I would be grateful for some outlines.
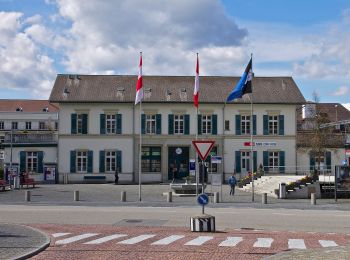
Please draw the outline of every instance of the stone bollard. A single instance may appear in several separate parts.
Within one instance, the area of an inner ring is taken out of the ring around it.
[[[170,191],[171,192],[167,192],[167,202],[172,202],[172,192]]]
[[[214,203],[219,203],[219,198],[220,200],[219,193],[219,192],[214,192]]]
[[[31,191],[25,191],[25,201],[28,202],[31,200]]]
[[[126,202],[126,191],[121,191],[121,202]]]
[[[267,204],[267,193],[263,193],[262,196],[262,204]]]
[[[311,193],[311,205],[316,205],[316,194],[315,193]]]
[[[79,201],[79,191],[74,191],[74,201]]]

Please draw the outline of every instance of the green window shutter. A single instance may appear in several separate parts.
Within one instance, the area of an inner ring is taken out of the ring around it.
[[[145,134],[146,132],[145,128],[146,126],[146,116],[145,114],[141,114],[141,134]]]
[[[184,126],[185,130],[184,128],[184,133],[185,135],[189,135],[190,125],[190,116],[189,114],[185,114],[184,117]]]
[[[213,135],[217,135],[217,115],[213,114],[215,115],[212,115],[212,133]]]
[[[235,118],[236,127],[235,134],[237,135],[241,135],[241,115],[236,115]]]
[[[279,115],[279,135],[284,135],[284,115]]]
[[[285,153],[284,151],[280,151],[279,154],[279,162],[280,170],[279,168],[280,173],[285,173]]]
[[[120,173],[121,171],[122,173],[122,151],[118,150],[116,153],[116,161],[117,167]]]
[[[162,127],[161,114],[156,114],[156,134],[162,134]]]
[[[268,115],[263,115],[263,134],[265,135],[269,135],[269,130],[268,126],[269,120]]]
[[[256,119],[257,119],[255,114],[254,116],[253,114],[253,135],[256,135],[257,133],[257,128],[256,121],[257,123]]]
[[[26,171],[26,152],[24,151],[20,151],[20,169],[21,173],[22,171]]]
[[[87,171],[88,173],[92,173],[93,171],[93,151],[89,150],[88,153],[87,163],[88,163],[87,167]]]
[[[236,173],[241,173],[241,152],[239,151],[235,151],[235,169]]]
[[[198,135],[201,135],[202,133],[202,115],[198,114],[197,121],[198,127],[197,132],[198,130]]]
[[[70,171],[71,173],[75,173],[76,171],[76,151],[70,151]]]
[[[269,171],[269,155],[268,151],[263,151],[263,161],[264,171],[267,172]]]
[[[100,114],[100,134],[106,134],[106,115],[104,114]]]
[[[122,134],[122,114],[116,114],[116,134]]]
[[[71,134],[77,134],[77,114],[71,114]]]
[[[315,169],[315,153],[311,151],[310,152],[309,156],[310,165],[310,169],[311,171]]]
[[[326,154],[326,166],[328,170],[331,170],[331,152],[330,151],[326,151],[325,156]]]
[[[39,151],[37,154],[38,156],[38,173],[43,173],[43,151]]]
[[[99,171],[100,173],[104,173],[105,171],[105,151],[103,150],[99,152],[100,157],[99,158]]]
[[[257,172],[257,151],[253,151],[253,167],[254,167],[253,171],[256,172]]]
[[[88,132],[88,114],[82,114],[82,134],[87,134]]]
[[[174,133],[174,116],[173,114],[169,114],[168,117],[168,133],[169,135],[173,135]]]

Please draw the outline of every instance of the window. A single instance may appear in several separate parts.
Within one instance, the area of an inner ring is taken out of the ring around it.
[[[17,130],[18,128],[18,122],[12,122],[12,130]]]
[[[45,124],[45,122],[39,122],[39,130],[45,130],[46,129]]]
[[[31,122],[26,122],[26,130],[31,130]]]
[[[277,152],[269,152],[269,168],[272,168],[272,170],[278,170],[279,168],[279,153]]]
[[[111,134],[116,132],[116,115],[114,114],[106,114],[106,132],[107,134]]]
[[[142,147],[142,159],[141,166],[142,172],[161,172],[161,147]]]
[[[174,115],[174,133],[177,134],[183,134],[184,132],[184,115]]]
[[[212,132],[212,124],[211,126],[212,119],[211,115],[202,115],[202,133],[205,134],[211,134]]]
[[[315,169],[319,170],[323,170],[327,168],[325,167],[326,163],[324,154],[318,156],[317,154],[315,157]]]
[[[55,130],[58,130],[58,122],[55,122]]]
[[[248,151],[242,151],[241,154],[241,168],[242,172],[249,172],[250,170],[251,163],[250,158],[251,160],[250,156],[250,152]]]
[[[0,121],[0,130],[4,130],[4,121]]]
[[[83,114],[78,114],[77,117],[77,133],[80,133],[80,135],[83,131]]]
[[[250,124],[251,126],[250,122],[250,118],[252,117],[243,115],[241,117],[241,133],[242,135],[246,135],[250,134],[250,128],[251,130]]]
[[[114,151],[106,151],[105,156],[105,168],[107,173],[114,173],[116,169],[116,152]]]
[[[146,133],[149,134],[155,134],[156,132],[156,115],[146,115]]]
[[[229,120],[225,120],[225,131],[229,131],[230,129],[230,121]]]
[[[38,168],[38,156],[37,152],[27,152],[26,161],[26,171],[29,172],[37,172]]]
[[[269,134],[273,135],[277,135],[278,133],[278,117],[277,115],[275,116],[269,116]]]
[[[0,136],[0,143],[4,143],[5,136]]]
[[[87,171],[87,151],[77,151],[76,156],[76,172],[79,173],[86,173]]]

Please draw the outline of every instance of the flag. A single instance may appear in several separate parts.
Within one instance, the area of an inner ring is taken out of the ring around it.
[[[140,53],[140,59],[139,68],[139,72],[138,79],[136,85],[136,90],[135,105],[140,102],[143,98],[143,90],[142,85],[143,87],[142,80],[142,53]]]
[[[198,55],[197,53],[197,57],[196,72],[195,80],[194,91],[194,106],[198,108],[199,89],[199,64]]]
[[[243,95],[247,93],[252,93],[252,85],[251,83],[253,75],[252,68],[252,58],[251,58],[240,80],[236,86],[227,98],[227,102],[232,101],[237,98],[242,98]]]

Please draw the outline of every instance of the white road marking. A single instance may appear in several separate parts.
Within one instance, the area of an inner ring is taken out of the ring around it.
[[[241,237],[227,237],[227,239],[219,244],[219,246],[228,246],[233,247],[235,246],[242,241],[243,241],[243,238]]]
[[[257,240],[254,244],[253,247],[268,248],[270,248],[272,244],[273,241],[275,241],[271,238],[257,238]]]
[[[64,236],[71,234],[72,233],[54,233],[50,235],[55,238],[56,238]]]
[[[81,240],[87,238],[98,235],[97,233],[87,233],[80,235],[71,237],[69,238],[56,241],[55,245],[62,245],[67,244]]]
[[[117,243],[120,244],[135,244],[150,238],[154,237],[156,235],[142,235],[135,237],[134,237]]]
[[[284,213],[271,213],[275,215],[288,216],[293,216],[296,214]]]
[[[99,244],[115,239],[127,236],[126,234],[115,234],[113,235],[107,236],[97,239],[84,243],[85,244]]]
[[[306,247],[303,239],[289,239],[288,242],[288,248],[291,249],[306,249]]]
[[[185,245],[190,245],[197,246],[201,245],[210,240],[214,238],[211,236],[200,236],[186,243]]]
[[[320,245],[323,247],[331,247],[338,246],[337,243],[331,240],[319,240]]]
[[[168,245],[173,242],[185,237],[184,235],[172,235],[170,236],[169,236],[160,240],[159,240],[155,242],[151,244],[153,245]]]

